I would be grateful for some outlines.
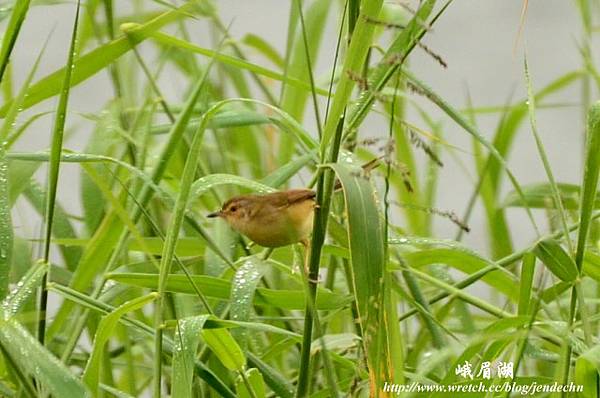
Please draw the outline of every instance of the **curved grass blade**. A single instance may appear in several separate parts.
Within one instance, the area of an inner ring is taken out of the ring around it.
[[[523,121],[528,116],[528,107],[527,100],[524,100],[514,105],[507,114],[503,123],[499,125],[493,140],[493,145],[503,157],[507,156],[513,144],[518,131]],[[554,80],[546,86],[541,89],[534,95],[534,99],[537,103],[541,103],[544,99],[551,95],[561,91],[576,82],[583,76],[583,72],[579,71],[566,73],[566,74]],[[501,177],[502,165],[492,157],[487,160],[490,162],[489,169],[489,175],[491,180],[492,188],[494,192],[498,191]]]
[[[65,298],[84,307],[97,312],[107,315],[116,310],[115,308],[103,302],[78,292],[65,286],[52,283],[49,287],[52,291],[59,294]],[[222,380],[202,363],[196,360],[194,369],[197,375],[201,378],[206,381],[208,385],[224,397],[235,398],[235,396]],[[133,327],[147,336],[154,337],[155,331],[148,325],[137,320],[133,320],[125,315],[118,319],[125,325]],[[172,356],[175,343],[169,336],[164,336],[165,348],[166,353]]]
[[[291,385],[286,377],[270,366],[250,351],[246,353],[249,365],[253,366],[260,370],[267,384],[275,393],[279,397],[286,398],[290,398],[294,397],[293,391],[293,386]]]
[[[578,232],[577,244],[575,256],[575,263],[578,274],[582,271],[588,235],[592,221],[592,215],[600,172],[600,132],[600,101],[593,104],[588,111],[586,146],[586,156],[581,190],[580,225]],[[584,298],[580,283],[576,283],[571,292],[570,311],[568,319],[568,326],[570,331],[574,320],[577,307],[577,299],[579,299],[579,307],[582,317],[586,341],[589,345],[591,341],[590,325],[586,316],[587,309],[583,300]],[[565,342],[561,364],[563,384],[568,381],[571,359],[572,348],[569,343]]]
[[[116,398],[135,398],[134,396],[126,393],[116,388],[110,386],[103,383],[99,383],[99,388],[103,391],[108,393],[112,395]]]
[[[246,359],[242,350],[230,333],[225,329],[204,329],[200,332],[203,339],[208,346],[225,367],[230,370],[243,371],[246,363]]]
[[[382,287],[385,268],[385,260],[383,242],[383,230],[377,205],[377,200],[370,182],[357,171],[353,171],[341,164],[331,164],[326,166],[334,170],[342,185],[346,206],[348,221],[348,238],[349,242],[352,283],[356,302],[359,320],[369,368],[370,381],[373,387],[379,386],[381,380],[389,380],[387,364],[391,363],[387,350],[382,348],[383,342],[387,341],[386,330],[380,323],[382,314],[383,292]]]
[[[468,274],[473,274],[487,267],[493,267],[497,270],[482,278],[483,281],[498,291],[506,295],[514,301],[518,300],[518,286],[513,275],[501,267],[496,263],[491,261],[455,242],[451,241],[411,238],[406,237],[395,240],[390,240],[389,245],[402,244],[414,244],[417,246],[425,246],[416,251],[408,251],[402,253],[402,259],[413,267],[419,268],[429,265],[439,263],[446,264]]]
[[[19,367],[29,376],[33,378],[51,394],[57,397],[90,397],[86,388],[76,376],[44,347],[20,324],[14,319],[5,317],[3,312],[0,316],[0,347],[16,360]]]
[[[326,21],[329,10],[332,6],[328,1],[319,0],[312,3],[305,16],[307,41],[310,45],[309,51],[311,62],[315,62],[321,42]],[[302,32],[302,25],[295,24],[297,31],[293,39],[292,47],[286,57],[286,77],[296,79],[306,82],[310,80],[307,68],[307,62],[305,45]],[[302,121],[309,91],[305,90],[301,90],[297,87],[287,84],[282,95],[280,103],[281,109],[287,112],[298,121]],[[298,8],[292,2],[291,7]],[[298,14],[298,9],[294,9],[294,13]]]
[[[259,321],[255,322],[244,322],[240,321],[224,320],[213,318],[209,318],[204,326],[207,329],[224,328],[229,329],[244,328],[252,331],[270,333],[280,334],[292,339],[292,341],[300,341],[302,336],[286,329],[284,329],[267,324],[261,323]]]
[[[92,241],[83,254],[78,267],[75,272],[70,286],[77,290],[87,289],[97,274],[105,272],[115,266],[121,249],[125,246],[128,240],[128,233],[118,221],[114,212],[109,212],[105,217],[94,234]],[[176,152],[198,100],[206,85],[206,81],[211,63],[203,75],[196,84],[187,99],[183,109],[179,114],[169,133],[169,137],[158,157],[159,161],[150,174],[151,184],[145,184],[135,201],[141,205],[132,209],[131,219],[135,222],[143,215],[140,206],[146,206],[152,197],[154,192],[153,185],[157,184],[162,180],[170,160]],[[51,332],[55,333],[66,324],[72,309],[72,304],[67,302],[59,309],[51,328]],[[73,328],[72,336],[79,335],[84,327],[86,315],[80,317],[77,327]],[[73,349],[75,344],[75,337],[70,337],[71,344],[62,356],[70,356],[69,351]],[[102,287],[102,283],[97,289],[96,295]]]
[[[125,37],[119,37],[113,41],[101,46],[82,56],[76,60],[76,69],[73,73],[70,85],[77,85],[104,69],[114,61],[133,48],[133,44]],[[69,73],[66,68],[61,68],[38,81],[27,90],[26,99],[23,104],[23,110],[59,93],[62,88],[62,83],[65,79],[65,73]],[[177,9],[166,12],[160,15],[143,25],[139,25],[135,29],[137,44],[147,38],[150,33],[180,18],[197,6],[196,1],[189,1]],[[11,102],[7,102],[0,109],[0,117],[3,117],[11,106]]]
[[[167,234],[161,261],[158,287],[158,291],[161,297],[162,297],[165,290],[168,276],[176,243],[191,194],[193,180],[198,161],[200,156],[204,133],[209,123],[222,108],[228,104],[236,101],[247,102],[254,102],[261,103],[258,101],[246,101],[237,99],[219,101],[211,107],[203,116],[198,129],[194,136],[185,164],[183,173],[181,179],[180,189],[174,209],[169,228]],[[264,104],[262,104],[277,111],[287,125],[291,125],[295,132],[302,136],[307,136],[301,127],[295,127],[299,125],[286,114],[275,107]],[[160,347],[161,342],[158,336],[156,341],[157,346],[156,379],[160,379],[159,365],[160,357]],[[158,323],[162,316],[160,309],[162,304],[162,299],[158,300],[157,321]],[[155,394],[159,394],[160,387],[157,383],[155,386]],[[308,138],[308,142],[312,142],[312,139]]]
[[[501,204],[502,207],[523,207],[551,209],[555,208],[553,197],[553,189],[549,183],[535,183],[522,186],[525,201],[514,191],[509,192]],[[580,195],[581,187],[575,184],[561,183],[557,183],[556,185],[565,209],[570,210],[575,210],[580,208]],[[600,196],[596,192],[596,197],[593,204],[594,208],[600,208]]]
[[[569,252],[573,253],[573,248],[570,236],[568,232],[567,218],[562,200],[549,162],[542,142],[537,131],[537,124],[535,114],[535,99],[533,92],[527,61],[526,57],[524,63],[527,86],[529,114],[532,133],[535,139],[536,145],[546,173],[553,195],[553,200],[558,211],[565,238]]]
[[[586,398],[596,398],[600,396],[599,380],[600,362],[600,346],[597,345],[580,355],[575,364],[574,381],[577,385],[583,387],[583,393],[581,393],[581,397]]]
[[[426,0],[420,4],[420,6],[416,13],[406,26],[398,35],[387,50],[382,60],[369,75],[368,80],[369,80],[371,89],[363,92],[356,105],[351,109],[348,119],[347,129],[356,129],[367,115],[376,99],[377,93],[381,92],[397,70],[415,47],[422,36],[426,33],[427,29],[424,23],[429,17],[435,5],[437,0]],[[359,19],[358,27],[365,20],[368,24],[375,25],[367,21],[377,20],[378,15],[373,16],[369,15]],[[442,13],[452,0],[449,0],[446,4],[439,12]],[[360,71],[352,70],[356,72],[360,75]]]
[[[145,35],[149,34],[154,41],[170,46],[174,46],[185,50],[190,51],[213,58],[222,63],[241,69],[247,70],[256,74],[270,78],[279,81],[283,81],[292,86],[300,88],[304,90],[310,90],[311,86],[303,81],[292,77],[286,77],[276,72],[269,69],[238,58],[218,53],[213,50],[207,49],[170,35],[160,32],[152,32],[148,33],[140,30],[140,26],[136,24],[129,24],[127,28],[132,30],[127,32],[129,36],[136,38],[141,32]],[[323,96],[329,95],[326,89],[315,88],[316,92]]]
[[[5,149],[10,148],[10,144],[15,140],[17,135],[15,131],[9,140],[9,132],[14,128],[16,119],[18,114],[22,108],[22,104],[26,97],[26,93],[36,72],[47,45],[50,35],[49,35],[42,47],[30,71],[22,85],[22,86],[16,98],[12,100],[11,105],[5,117],[1,128],[0,129],[0,142],[5,145]],[[0,71],[0,82],[2,78],[1,68]]]
[[[255,368],[251,368],[246,371],[244,376],[240,375],[236,381],[236,390],[239,398],[266,398],[266,394],[264,380],[259,370]],[[248,390],[250,386],[251,390]]]
[[[250,319],[255,292],[260,281],[266,270],[266,265],[264,261],[254,256],[246,259],[243,263],[237,270],[232,280],[231,297],[231,302],[229,311],[231,319],[237,321],[249,321]],[[234,336],[243,347],[246,349],[248,334],[245,329],[233,331]]]
[[[260,180],[260,182],[273,188],[277,188],[287,182],[291,177],[295,175],[305,166],[312,163],[316,156],[316,152],[312,151],[292,160],[271,173]]]
[[[473,284],[489,273],[496,270],[496,266],[489,266],[455,283],[452,286],[459,289],[463,289]],[[513,253],[503,258],[496,261],[497,265],[502,267],[506,267],[523,258],[524,255],[530,252],[534,249],[535,245],[534,245]],[[435,303],[449,296],[449,293],[441,293],[429,300],[429,304]],[[552,239],[558,239],[562,237],[562,231],[558,231],[543,237],[539,240]],[[399,320],[403,320],[417,313],[416,309],[403,314]],[[575,231],[579,227],[579,223],[574,223],[569,226],[569,231]],[[595,212],[592,216],[592,220],[600,219],[600,212]],[[564,285],[568,288],[568,284],[561,282]]]
[[[480,309],[500,318],[509,318],[513,315],[479,298],[467,293],[461,289],[447,283],[435,277],[414,268],[409,268],[408,270],[417,277],[441,289],[446,291],[450,294],[455,295],[458,297]]]
[[[44,262],[49,263],[50,255],[50,249],[57,191],[64,132],[71,84],[71,79],[73,72],[77,33],[79,24],[80,6],[80,0],[78,0],[72,29],[70,46],[68,54],[64,79],[60,93],[51,139],[51,143],[50,156],[48,170],[48,188],[46,194],[46,205],[44,231],[45,235],[43,255]],[[45,285],[47,281],[45,276],[42,285],[42,291],[40,297],[38,328],[38,337],[41,343],[44,344],[46,331],[47,292]]]
[[[270,193],[276,191],[275,189],[263,184],[240,176],[228,174],[209,174],[211,175],[204,176],[193,182],[190,194],[189,201],[192,202],[216,186],[225,185],[235,185],[253,190],[262,193]]]
[[[220,102],[217,111],[219,111],[221,107],[225,107],[227,104],[239,102],[240,103],[254,104],[262,106],[267,109],[268,112],[274,115],[267,115],[270,121],[286,132],[291,134],[297,139],[297,143],[303,147],[304,152],[309,152],[314,149],[318,148],[318,144],[312,136],[308,133],[304,127],[289,114],[277,107],[259,100],[244,98],[230,98]],[[210,126],[216,115],[209,117],[208,126]]]
[[[159,298],[155,312],[155,326],[157,330],[155,338],[155,352],[153,389],[155,398],[161,397],[162,359],[162,330],[161,325],[163,321],[163,304],[166,287],[175,251],[176,243],[180,233],[191,191],[193,181],[201,154],[201,147],[208,122],[227,101],[221,101],[211,107],[203,116],[198,129],[193,138],[185,164],[181,179],[180,188],[167,232],[159,270],[158,285],[158,290]],[[211,311],[209,307],[207,311]]]
[[[528,253],[523,256],[521,271],[521,275],[519,292],[518,315],[524,316],[530,314],[530,309],[533,305],[531,300],[533,285],[533,279],[535,271],[535,257],[533,253]]]
[[[574,283],[579,274],[576,264],[572,258],[565,251],[556,240],[548,239],[539,242],[534,249],[534,252],[539,259],[546,265],[551,272],[564,282]]]
[[[481,161],[478,167],[483,171],[469,201],[470,205],[468,206],[463,221],[468,222],[477,194],[481,195],[487,214],[489,227],[492,234],[492,249],[495,257],[503,257],[512,252],[511,241],[506,219],[504,212],[498,210],[496,203],[502,176],[503,166],[493,154],[488,154],[485,161]],[[502,157],[506,158],[512,146],[518,130],[528,113],[528,101],[524,100],[511,107],[504,107],[500,110],[504,112],[496,130],[492,143]],[[561,90],[575,82],[584,74],[580,71],[565,74],[552,82],[535,94],[534,99],[539,103],[548,96]],[[518,197],[518,191],[514,192]]]
[[[9,171],[7,159],[6,159],[4,147],[0,145],[0,300],[4,299],[9,291],[8,287],[13,255],[13,245],[14,235],[11,214],[11,207],[9,191],[9,182],[8,177]]]
[[[591,223],[591,218],[595,203],[599,177],[600,173],[600,158],[598,155],[600,152],[600,102],[596,102],[590,109],[588,113],[588,119],[586,149],[586,155],[583,178],[581,189],[580,226],[578,234],[577,246],[575,260],[578,269],[581,270],[586,247],[586,243]]]
[[[325,124],[320,147],[321,158],[325,160],[325,155],[338,128],[338,124],[349,102],[355,83],[350,77],[349,73],[360,75],[368,52],[371,47],[375,29],[375,25],[367,21],[377,19],[380,13],[383,4],[383,0],[373,0],[364,3],[360,11],[363,18],[358,19],[351,38],[341,70],[343,71],[337,84]]]
[[[162,331],[159,327],[162,322],[162,310],[164,294],[177,239],[179,235],[189,200],[193,181],[200,156],[204,133],[209,123],[223,106],[237,100],[224,100],[216,103],[208,109],[202,118],[198,129],[193,138],[185,164],[181,179],[180,190],[174,208],[167,234],[161,260],[158,284],[158,292],[160,296],[157,304],[155,324],[158,330],[155,339],[155,354],[154,395],[158,398],[161,392],[162,362],[161,358],[162,344]],[[294,131],[303,135],[303,129],[295,126],[299,125],[289,116],[275,107],[264,104],[278,113],[285,123],[294,127]],[[313,142],[309,137],[308,142]]]
[[[267,124],[270,122],[268,117],[262,114],[246,110],[227,111],[227,110],[216,116],[210,123],[210,127],[216,129],[223,128],[244,127]],[[162,124],[152,125],[150,128],[150,134],[154,135],[167,134],[172,124],[168,124]],[[186,131],[192,131],[198,128],[199,123],[199,119],[193,119],[190,122]]]
[[[159,198],[164,201],[166,206],[171,206],[174,201],[171,195],[161,188],[150,175],[130,164],[121,160],[108,156],[73,152],[63,149],[60,159],[61,162],[72,163],[113,163],[123,168],[132,173],[135,177],[139,179]],[[6,157],[11,160],[17,160],[35,162],[47,162],[51,160],[50,154],[46,152],[7,152]]]
[[[195,358],[200,339],[200,333],[209,315],[201,315],[182,319],[178,321],[178,327],[175,333],[175,345],[172,368],[173,388],[172,393],[173,397],[192,398],[192,392],[194,369]]]
[[[2,45],[0,48],[0,82],[3,82],[4,75],[10,59],[10,57],[20,31],[23,22],[27,14],[30,4],[30,0],[14,1],[14,7],[9,21],[4,33],[2,41]]]
[[[151,294],[134,299],[123,304],[102,319],[99,324],[94,339],[94,343],[92,351],[85,368],[82,378],[82,380],[95,395],[97,395],[100,381],[100,374],[105,346],[122,316],[127,313],[141,308],[157,298],[157,293],[149,293]]]
[[[27,300],[31,298],[39,287],[40,283],[48,268],[46,264],[40,261],[30,268],[17,284],[15,289],[11,291],[9,295],[2,301],[1,307],[6,317],[11,317],[17,314]]]
[[[253,305],[268,306],[291,310],[304,310],[305,296],[303,290],[276,290],[257,287]],[[201,275],[191,276],[194,282],[203,292],[206,296],[223,300],[229,300],[231,296],[231,283],[223,279]],[[130,285],[154,289],[158,288],[158,275],[154,274],[132,273],[110,273],[105,276],[111,280]],[[318,310],[335,310],[346,307],[351,300],[350,296],[335,293],[323,288],[318,290],[318,296],[316,304]],[[195,290],[186,275],[172,274],[168,278],[165,287],[166,291],[176,293],[195,294]]]
[[[12,206],[14,206],[18,197],[27,189],[30,184],[30,181],[32,177],[40,167],[40,163],[27,162],[23,162],[16,160],[9,160],[9,179],[11,182],[9,189],[10,202]],[[5,156],[9,157],[10,153]],[[43,213],[43,205],[41,213]]]
[[[242,38],[241,43],[247,46],[251,47],[261,53],[265,58],[269,59],[272,63],[278,67],[283,68],[284,61],[283,60],[277,49],[276,49],[269,43],[265,40],[259,36],[252,33],[248,33]]]

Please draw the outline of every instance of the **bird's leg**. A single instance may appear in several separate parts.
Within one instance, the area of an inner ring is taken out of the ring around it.
[[[318,285],[319,282],[318,277],[318,275],[316,280],[310,278],[309,262],[310,256],[309,258],[310,250],[310,241],[307,239],[303,239],[303,240],[299,242],[303,245],[304,249],[304,273],[308,281]]]

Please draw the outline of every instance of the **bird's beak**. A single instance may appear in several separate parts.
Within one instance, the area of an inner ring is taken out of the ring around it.
[[[216,211],[218,212],[214,212],[207,215],[206,217],[211,218],[219,217],[223,214],[222,213],[221,211]]]

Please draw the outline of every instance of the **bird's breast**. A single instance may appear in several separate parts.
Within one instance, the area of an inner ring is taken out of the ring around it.
[[[314,200],[308,200],[293,204],[284,209],[279,209],[270,211],[262,214],[258,217],[248,220],[236,228],[243,234],[256,243],[265,247],[277,247],[284,246],[299,242],[309,237],[312,230],[314,211]]]

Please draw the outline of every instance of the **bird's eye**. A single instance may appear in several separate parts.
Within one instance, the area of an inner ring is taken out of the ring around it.
[[[230,212],[235,212],[237,211],[237,207],[235,206],[233,206],[229,208]]]

